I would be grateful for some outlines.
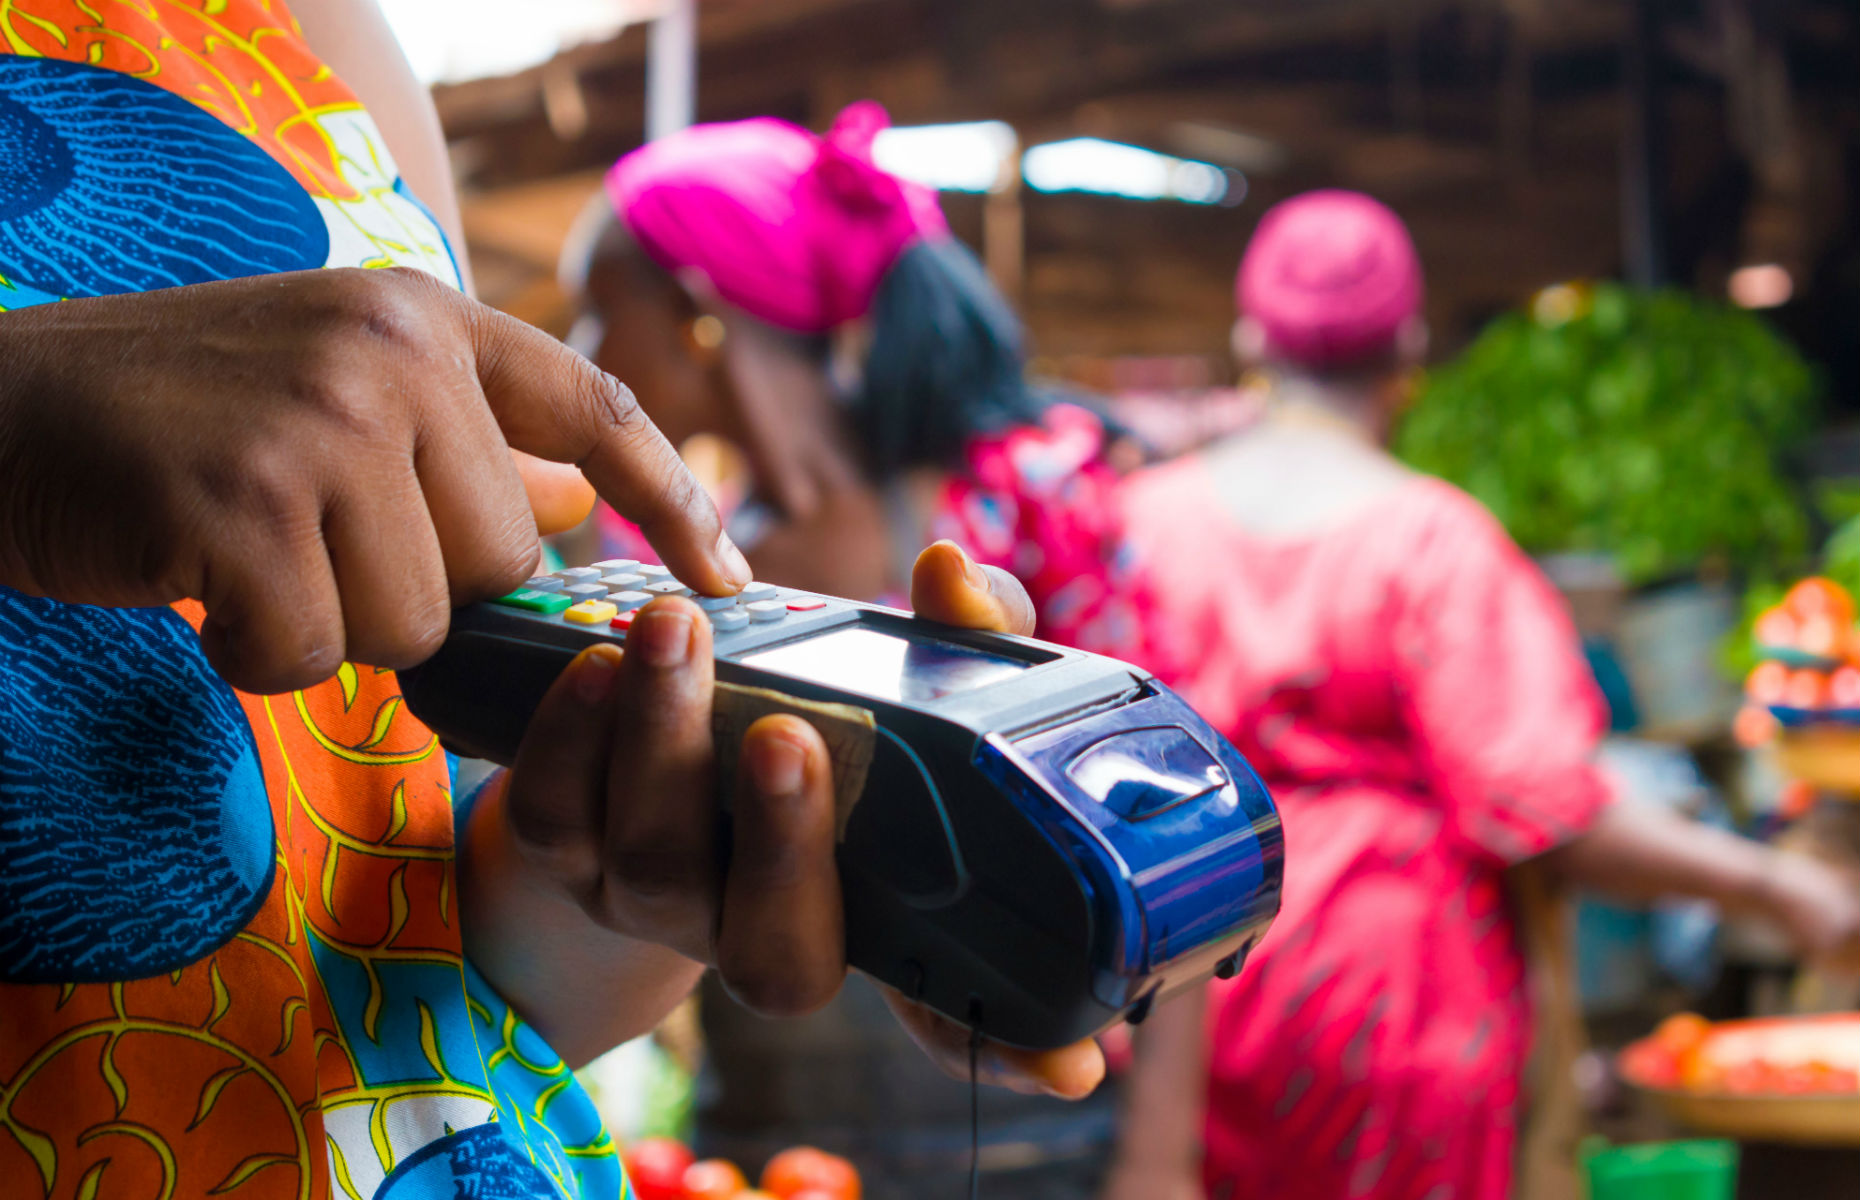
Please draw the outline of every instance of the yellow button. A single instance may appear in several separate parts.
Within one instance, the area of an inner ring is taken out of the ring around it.
[[[618,612],[617,606],[606,601],[589,599],[575,604],[565,610],[562,615],[567,620],[574,623],[589,625],[603,624],[609,622]]]

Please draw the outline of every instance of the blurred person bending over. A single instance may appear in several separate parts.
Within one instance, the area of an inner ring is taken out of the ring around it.
[[[1122,590],[1106,426],[1091,410],[1044,393],[1025,378],[1020,322],[971,252],[949,233],[934,192],[884,172],[871,162],[871,142],[887,123],[882,107],[863,101],[847,109],[824,138],[775,118],[701,126],[662,139],[621,158],[565,256],[565,279],[584,299],[584,316],[570,339],[596,362],[633,382],[649,414],[676,446],[696,434],[718,435],[742,451],[749,467],[751,495],[725,519],[758,573],[796,587],[870,599],[901,594],[915,546],[944,535],[1020,576],[1036,602],[1042,635],[1111,653],[1132,653],[1139,626]],[[607,519],[604,549],[623,554],[639,535],[624,522]]]
[[[421,661],[443,638],[452,606],[508,592],[536,568],[538,532],[576,522],[599,492],[646,528],[680,577],[707,594],[733,594],[751,577],[699,487],[620,384],[542,334],[466,298],[438,122],[379,14],[367,0],[302,0],[296,20],[279,0],[12,0],[0,17],[0,664],[0,1188],[10,1196],[615,1196],[626,1192],[612,1144],[569,1068],[655,1024],[710,964],[747,1000],[779,1013],[824,1003],[845,973],[828,756],[810,724],[772,717],[749,730],[733,846],[717,847],[711,775],[709,624],[687,600],[656,601],[636,621],[627,645],[582,654],[539,709],[515,767],[461,800],[436,739],[403,709],[391,668]],[[964,624],[1030,629],[1019,587],[946,546],[926,553],[914,581],[925,610]],[[990,1075],[1072,1094],[1091,1088],[1101,1063],[1091,1045],[1048,1057],[990,1053]],[[964,1062],[967,1034],[906,1010],[941,1061]]]
[[[1282,807],[1287,841],[1284,910],[1237,980],[1158,1011],[1140,1032],[1116,1170],[1106,1196],[1118,1200],[1375,1197],[1379,1200],[1500,1200],[1509,1195],[1531,1019],[1518,927],[1507,898],[1506,870],[1533,861],[1568,880],[1630,897],[1683,892],[1777,919],[1807,952],[1852,951],[1860,934],[1860,898],[1827,868],[1661,813],[1618,804],[1591,758],[1604,727],[1602,706],[1557,593],[1477,502],[1447,484],[1409,472],[1381,448],[1424,349],[1421,266],[1400,219],[1370,197],[1332,190],[1293,198],[1265,215],[1239,269],[1236,351],[1271,376],[1270,414],[1256,427],[1132,478],[1126,497],[1127,529],[1155,598],[1164,673],[1257,767]]]
[[[1104,425],[1086,409],[1045,399],[1024,378],[1019,323],[972,254],[951,237],[932,192],[877,169],[869,154],[885,113],[869,101],[848,108],[825,138],[773,118],[691,128],[624,156],[564,258],[564,277],[585,299],[574,343],[635,386],[647,411],[675,444],[700,433],[721,436],[741,449],[751,472],[751,496],[729,518],[730,529],[759,575],[787,585],[874,600],[900,594],[915,544],[947,536],[1019,575],[1032,594],[1042,636],[1139,659],[1137,613],[1123,593]],[[747,1017],[712,989],[703,1014],[716,1085],[700,1103],[700,1148],[755,1163],[785,1145],[805,1140],[849,1155],[866,1167],[873,1198],[955,1195],[968,1165],[968,1097],[909,1054],[869,989],[853,988],[797,1035]],[[1089,1195],[1110,1141],[1110,1097],[1080,1108],[994,1095],[984,1099],[984,1159],[992,1185],[1023,1199]],[[603,553],[637,558],[638,530],[607,516]]]

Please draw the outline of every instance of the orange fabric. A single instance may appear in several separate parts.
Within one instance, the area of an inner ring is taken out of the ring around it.
[[[322,988],[306,984],[316,978],[304,927],[369,962],[458,961],[459,939],[451,857],[451,809],[446,762],[433,736],[404,710],[392,673],[345,665],[340,678],[300,694],[240,697],[256,735],[281,849],[279,868],[262,909],[245,930],[214,954],[166,977],[116,984],[0,987],[7,1028],[0,1040],[0,1127],[0,1180],[41,1179],[51,1195],[79,1195],[107,1169],[108,1195],[200,1196],[238,1181],[241,1200],[328,1195],[321,1113],[359,1084]],[[175,606],[197,631],[203,614],[198,604]]]
[[[313,118],[325,112],[362,109],[354,94],[309,49],[283,0],[260,0],[236,4],[223,0],[0,0],[0,32],[12,53],[90,64],[145,80],[195,104],[242,133],[283,165],[312,196],[348,201],[358,195],[337,166],[335,147]]]
[[[460,1193],[534,1197],[625,1195],[614,1144],[567,1066],[465,960],[458,923],[449,765],[435,738],[404,708],[392,673],[345,664],[335,679],[291,696],[233,694],[211,671],[197,643],[202,609],[89,609],[0,591],[0,855],[0,967],[0,1195],[40,1196],[441,1197]],[[445,236],[399,178],[385,141],[351,93],[314,57],[279,0],[0,0],[0,117],[33,139],[19,169],[49,196],[0,216],[4,243],[47,278],[0,279],[8,306],[305,267],[416,266],[457,282]],[[114,274],[86,256],[134,246]],[[140,211],[118,212],[115,187],[149,202]],[[265,158],[277,161],[316,203],[295,195]]]

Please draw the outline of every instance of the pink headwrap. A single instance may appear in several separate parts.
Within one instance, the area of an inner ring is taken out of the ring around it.
[[[871,160],[872,141],[889,120],[880,105],[864,100],[844,110],[825,139],[774,117],[696,126],[648,144],[619,159],[605,181],[616,212],[645,251],[667,270],[703,270],[723,298],[763,321],[797,332],[822,333],[870,311],[883,277],[909,243],[948,232],[934,192],[881,171]]]
[[[1420,312],[1424,293],[1423,272],[1410,235],[1401,220],[1383,204],[1361,193],[1324,189],[1282,201],[1263,217],[1242,259],[1237,284],[1239,311],[1262,325],[1271,350],[1307,366],[1330,366],[1359,361],[1391,347],[1404,323]]]

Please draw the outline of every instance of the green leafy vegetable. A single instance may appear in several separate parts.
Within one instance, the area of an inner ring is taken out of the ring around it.
[[[1495,321],[1458,360],[1434,372],[1398,432],[1395,451],[1410,464],[1459,484],[1488,506],[1522,546],[1533,553],[1583,550],[1608,553],[1630,584],[1646,583],[1715,562],[1755,577],[1778,577],[1804,560],[1810,534],[1804,500],[1780,469],[1781,454],[1811,433],[1816,414],[1814,374],[1797,352],[1752,314],[1677,291],[1642,292],[1600,284],[1566,321],[1542,321],[1520,312]]]

